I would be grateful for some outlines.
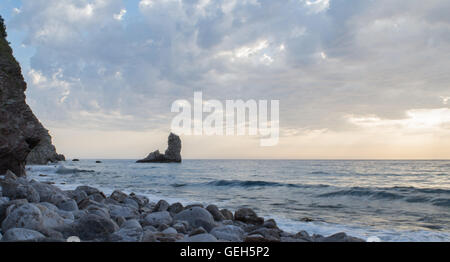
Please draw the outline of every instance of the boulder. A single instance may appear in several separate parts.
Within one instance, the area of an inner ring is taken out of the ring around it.
[[[184,208],[182,204],[178,202],[176,203],[174,203],[168,207],[167,211],[171,212],[170,213],[175,215],[184,210]]]
[[[41,204],[36,204],[36,206],[40,209],[42,216],[43,220],[42,223],[43,229],[53,229],[58,228],[64,225],[64,218],[63,218],[55,211]]]
[[[212,230],[216,225],[212,216],[206,209],[199,207],[191,207],[193,208],[186,209],[179,213],[174,216],[174,220],[177,221],[185,221],[189,223],[192,227],[202,227],[208,231],[208,232]]]
[[[225,218],[222,213],[221,213],[216,205],[208,205],[206,209],[210,212],[213,217],[215,221],[221,221],[225,220]]]
[[[224,225],[226,226],[222,226],[214,228],[210,233],[218,239],[221,240],[225,240],[233,242],[242,242],[245,232],[239,227],[232,225]]]
[[[193,236],[190,236],[186,237],[179,241],[180,242],[218,242],[218,241],[213,235],[206,233],[202,234],[198,234]]]
[[[226,220],[233,220],[234,218],[233,213],[227,209],[221,209],[220,211],[223,216],[225,219]]]
[[[358,238],[350,236],[343,232],[339,232],[341,233],[337,233],[328,237],[325,237],[317,238],[316,241],[321,242],[365,242],[365,240]]]
[[[45,238],[45,236],[39,232],[34,230],[23,228],[10,228],[12,229],[7,230],[1,240],[4,241],[9,242],[28,241],[32,241],[41,240]]]
[[[126,242],[140,242],[142,239],[144,233],[143,229],[137,220],[132,219],[132,220],[125,221],[122,225],[120,229],[111,235],[109,240],[111,241]]]
[[[75,235],[80,237],[80,239],[85,240],[102,240],[107,239],[108,236],[118,230],[120,228],[112,220],[104,217],[92,214],[89,214],[82,217],[77,221],[75,223],[74,227]]]
[[[11,199],[27,199],[28,202],[37,203],[41,200],[39,194],[33,186],[31,186],[29,182],[24,178],[17,178],[9,169],[4,178],[0,180],[0,185],[2,188],[2,195],[7,197]]]
[[[78,206],[76,201],[72,199],[66,199],[58,203],[58,208],[62,210],[71,212],[76,211],[78,210]]]
[[[169,207],[169,203],[168,202],[164,200],[160,200],[156,205],[153,210],[153,212],[167,211]]]
[[[257,215],[252,209],[248,208],[241,208],[236,211],[234,217],[235,220],[245,222],[243,223],[255,224],[257,225],[265,223],[264,222],[264,218],[258,217]]]
[[[162,224],[171,224],[173,220],[169,212],[165,211],[160,211],[162,212],[156,212],[148,214],[144,219],[147,224],[153,226],[158,226]]]
[[[181,139],[176,135],[172,133],[169,135],[168,142],[168,147],[164,154],[162,154],[157,150],[151,153],[145,158],[137,161],[137,163],[168,163],[173,162],[178,163],[182,162],[181,153]]]
[[[128,195],[120,191],[116,190],[110,195],[109,199],[110,198],[120,203],[124,203],[123,202],[128,196]]]
[[[7,215],[5,219],[2,223],[2,228],[3,232],[5,232],[12,228],[25,228],[34,230],[39,231],[43,229],[44,219],[40,209],[36,205],[29,203],[27,203],[19,206],[13,205],[7,208]]]
[[[68,199],[68,196],[60,189],[55,186],[44,183],[41,183],[37,181],[33,180],[31,182],[30,180],[30,185],[38,192],[40,199],[41,202],[47,202],[55,204],[58,204],[60,201]]]
[[[131,219],[139,217],[139,213],[137,209],[127,206],[113,205],[109,205],[109,210],[110,216],[114,219],[119,218],[117,217],[122,217],[128,220],[129,219]]]

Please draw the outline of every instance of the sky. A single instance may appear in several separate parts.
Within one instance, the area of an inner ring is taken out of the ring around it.
[[[10,42],[28,85],[26,101],[51,134],[58,151],[70,158],[142,158],[155,149],[165,150],[171,122],[175,114],[171,112],[171,104],[178,99],[192,100],[195,91],[202,91],[204,99],[229,100],[280,100],[280,139],[277,146],[261,147],[257,136],[182,136],[184,158],[368,159],[450,159],[450,15],[450,0],[289,0],[283,1],[261,0],[126,0],[0,0],[0,13],[5,19]]]

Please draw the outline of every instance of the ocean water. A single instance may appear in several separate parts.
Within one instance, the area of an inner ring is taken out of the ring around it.
[[[27,172],[31,178],[41,181],[52,181],[64,189],[72,189],[79,185],[88,185],[100,188],[107,194],[116,189],[129,193],[133,192],[146,195],[153,201],[164,199],[170,202],[215,204],[221,208],[227,208],[233,211],[241,207],[251,207],[261,216],[276,219],[280,227],[286,231],[293,232],[304,230],[311,234],[328,235],[343,231],[355,236],[376,241],[450,241],[450,161],[421,161],[317,160],[186,160],[181,164],[138,164],[131,160],[103,160],[99,165],[93,160],[82,160],[78,162],[63,162],[57,165],[39,166],[29,166]],[[306,223],[305,218],[314,220]]]

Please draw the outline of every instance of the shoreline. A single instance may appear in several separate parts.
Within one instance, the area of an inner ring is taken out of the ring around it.
[[[207,206],[196,204],[184,206],[180,203],[169,203],[163,199],[153,203],[145,196],[116,191],[108,195],[96,188],[87,186],[80,186],[73,190],[62,190],[56,185],[23,178],[18,178],[9,171],[0,181],[2,188],[2,197],[0,203],[0,212],[2,241],[48,241],[65,242],[70,236],[77,236],[83,241],[128,242],[270,242],[361,242],[365,240],[349,236],[342,232],[330,236],[312,235],[304,231],[293,233],[286,232],[279,228],[275,220],[259,217],[251,208],[243,208],[232,211],[225,209],[220,209],[213,204]]]

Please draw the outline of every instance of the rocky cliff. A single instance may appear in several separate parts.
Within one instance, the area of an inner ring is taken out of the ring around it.
[[[51,143],[51,138],[48,132],[35,116],[25,101],[26,97],[24,93],[27,87],[23,77],[19,63],[15,59],[12,51],[6,39],[6,34],[3,21],[0,16],[0,174],[10,170],[18,176],[25,176],[25,165],[28,159],[28,164],[44,164],[50,161],[54,162],[63,159],[63,155],[58,155],[54,147]]]
[[[161,154],[158,149],[157,151],[151,153],[145,158],[137,161],[137,163],[164,163],[173,162],[177,163],[182,162],[181,153],[181,139],[176,135],[172,133],[169,135],[168,142],[168,147],[164,154]]]

